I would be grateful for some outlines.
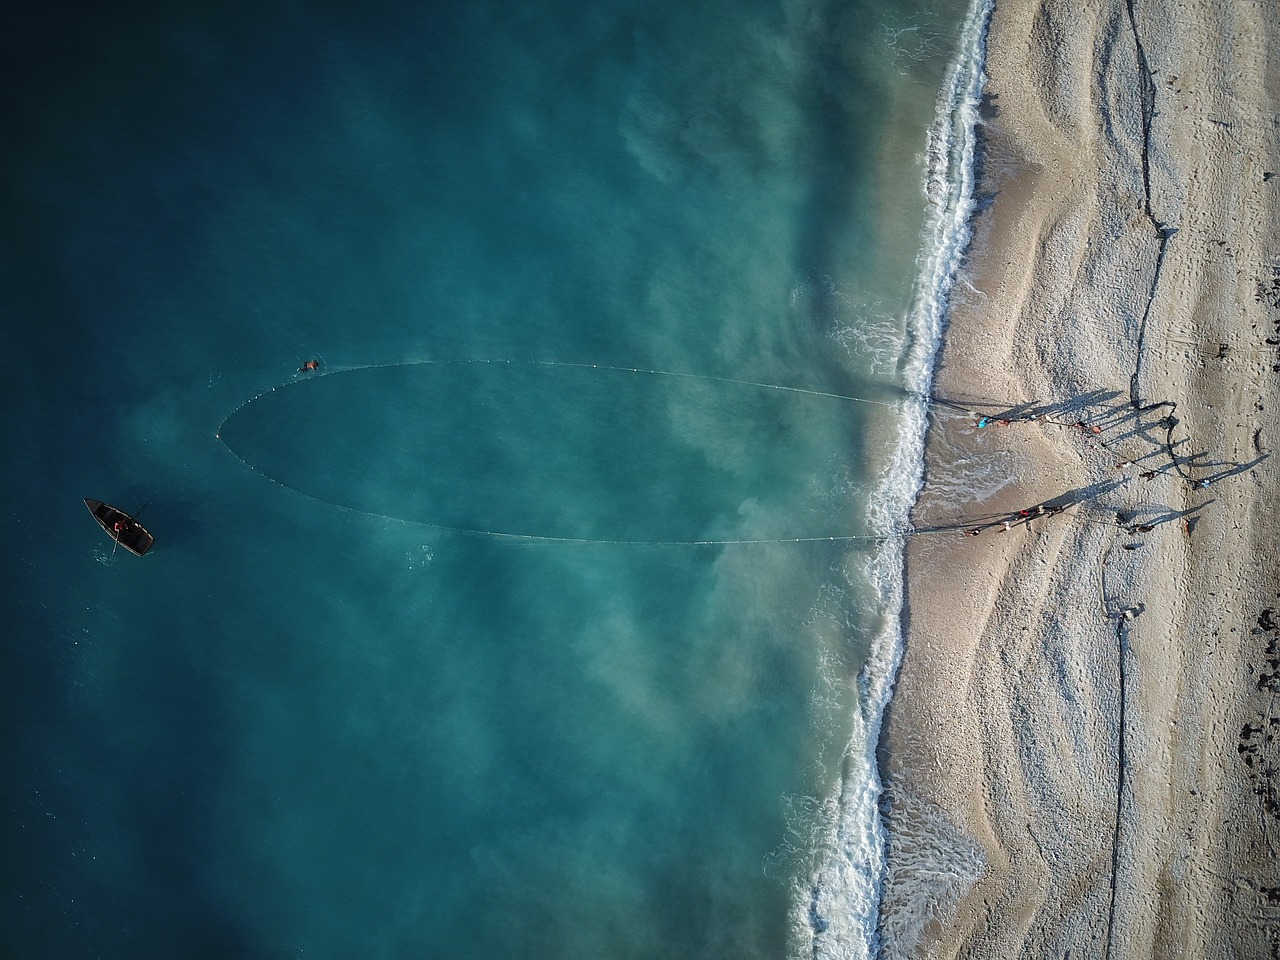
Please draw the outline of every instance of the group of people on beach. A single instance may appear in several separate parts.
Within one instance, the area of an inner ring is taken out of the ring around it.
[[[976,537],[986,530],[995,528],[996,532],[1007,532],[1015,526],[1023,525],[1030,529],[1033,520],[1055,516],[1073,505],[1073,501],[1055,502],[1047,501],[1030,507],[1018,510],[978,524],[961,526],[961,532],[963,536]]]
[[[1151,481],[1170,468],[1168,464],[1153,468],[1143,462],[1151,457],[1151,451],[1134,459],[1116,450],[1102,436],[1105,426],[1083,419],[1053,419],[1046,407],[1033,408],[1021,407],[1000,414],[984,415],[969,411],[976,419],[976,429],[983,430],[989,427],[1028,423],[1042,423],[1065,428],[1082,434],[1088,446],[1104,451],[1112,457],[1114,469],[1125,472],[1132,468],[1139,479]],[[988,530],[1007,532],[1015,526],[1023,525],[1030,529],[1032,521],[1057,515],[1079,501],[1058,498],[977,523],[967,522],[958,525],[963,536],[976,537]],[[1165,428],[1167,434],[1165,446],[1173,469],[1191,486],[1200,489],[1209,487],[1212,479],[1193,477],[1184,470],[1175,450],[1171,434],[1177,420],[1170,414],[1155,425]],[[1137,524],[1126,518],[1118,518],[1117,523],[1129,533],[1145,533],[1155,528],[1149,524]],[[1141,409],[1145,410],[1169,404],[1153,404]],[[948,404],[961,409],[960,404]]]
[[[1045,423],[1078,431],[1091,439],[1104,433],[1101,425],[1077,419],[1071,422],[1053,419],[1044,411],[1031,410],[1014,415],[1012,411],[1004,415],[984,416],[975,414],[977,429],[984,429],[990,425],[1006,426],[1022,423]],[[1212,479],[1192,477],[1183,470],[1173,447],[1173,440],[1169,435],[1166,439],[1166,448],[1173,467],[1188,484],[1199,489],[1209,488]],[[1114,467],[1120,471],[1130,467],[1141,468],[1140,460],[1147,458],[1131,459],[1111,449],[1106,440],[1096,439],[1097,447],[1116,457]],[[1164,468],[1154,469],[1139,469],[1138,477],[1149,482],[1163,472]],[[1157,426],[1164,427],[1169,434],[1178,421],[1171,414],[1159,421]],[[1165,404],[1154,404],[1141,408],[1145,410]]]

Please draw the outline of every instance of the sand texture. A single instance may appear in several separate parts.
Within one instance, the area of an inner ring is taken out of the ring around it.
[[[880,746],[890,855],[881,910],[882,955],[889,957],[1280,957],[1280,616],[1280,395],[1280,11],[1273,1],[999,0],[989,36],[982,210],[941,358],[935,392],[1015,422],[978,428],[974,418],[944,407],[932,417],[917,525],[965,523],[981,535],[951,530],[914,539],[909,549],[905,655]]]

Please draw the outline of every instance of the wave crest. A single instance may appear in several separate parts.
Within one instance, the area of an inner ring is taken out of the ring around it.
[[[867,959],[892,946],[880,940],[879,923],[887,841],[878,808],[883,795],[875,758],[883,714],[891,695],[902,651],[901,617],[904,585],[904,539],[889,534],[903,532],[923,480],[923,452],[933,371],[957,277],[971,237],[971,220],[975,210],[976,153],[980,103],[985,81],[986,38],[994,0],[973,0],[962,28],[959,52],[940,93],[935,118],[929,131],[924,192],[929,204],[917,269],[916,292],[908,319],[908,339],[900,361],[905,386],[912,398],[901,402],[901,438],[878,483],[869,511],[872,529],[885,536],[879,551],[868,560],[862,574],[876,589],[886,617],[858,681],[858,705],[840,779],[830,802],[805,810],[815,822],[816,856],[811,872],[796,885],[792,919],[794,955],[829,960]],[[909,929],[887,926],[898,945],[909,939]]]

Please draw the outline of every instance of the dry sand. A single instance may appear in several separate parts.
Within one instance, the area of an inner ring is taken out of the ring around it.
[[[889,957],[1280,957],[1280,599],[1280,215],[1280,13],[1274,1],[999,0],[989,36],[983,211],[941,359],[936,393],[971,401],[1057,403],[1053,421],[977,428],[972,418],[941,410],[932,420],[917,524],[992,516],[1045,502],[1075,504],[1057,515],[967,538],[955,532],[914,539],[908,553],[907,643],[880,750],[890,844],[881,915],[882,953]],[[1101,433],[1068,426],[1083,419]]]

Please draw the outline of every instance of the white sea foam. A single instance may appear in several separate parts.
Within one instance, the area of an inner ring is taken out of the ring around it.
[[[883,713],[891,695],[902,650],[903,539],[888,535],[879,551],[869,562],[863,574],[877,591],[886,617],[859,679],[858,704],[841,779],[826,802],[813,811],[815,863],[796,894],[793,921],[795,955],[818,958],[870,958],[879,954],[877,920],[887,844],[879,814],[881,783],[874,759]],[[980,100],[984,86],[985,40],[994,0],[974,0],[962,28],[960,49],[940,93],[935,121],[929,132],[925,192],[929,205],[918,264],[916,294],[908,321],[907,342],[900,358],[904,386],[913,397],[929,396],[935,361],[957,275],[971,236],[970,222],[975,208],[975,153]],[[922,484],[927,406],[915,398],[902,403],[900,437],[869,506],[872,529],[887,535],[902,531]]]
[[[901,338],[898,318],[888,313],[864,307],[857,323],[836,325],[830,337],[862,361],[870,375],[892,374],[901,360]]]
[[[1014,482],[1017,475],[1017,457],[1007,451],[956,452],[954,456],[947,456],[951,445],[939,445],[948,467],[946,473],[930,476],[930,519],[934,516],[955,517],[993,497]]]

